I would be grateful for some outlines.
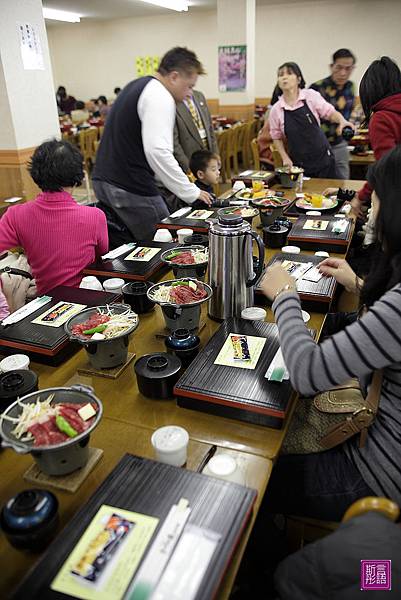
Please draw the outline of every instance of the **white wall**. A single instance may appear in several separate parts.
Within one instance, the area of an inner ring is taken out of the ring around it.
[[[103,94],[112,98],[115,86],[122,87],[131,80],[136,78],[135,62],[136,56],[157,55],[161,56],[172,47],[177,45],[186,46],[197,53],[208,74],[202,78],[199,88],[209,97],[217,97],[217,24],[215,12],[197,12],[195,16],[189,12],[177,15],[131,18],[86,24],[82,23],[71,25],[48,27],[48,36],[56,86],[65,85],[69,93],[78,99],[86,99]]]
[[[2,67],[2,74],[0,80],[0,108],[4,111],[0,133],[0,149],[29,148],[37,145],[44,139],[60,135],[56,103],[53,91],[54,87],[46,34],[43,18],[41,0],[1,0],[0,37],[0,51]],[[39,37],[43,54],[44,70],[24,70],[21,55],[19,34],[17,28],[17,21],[29,23],[34,26]]]
[[[257,97],[270,96],[274,87],[276,70],[282,62],[293,60],[299,63],[308,84],[327,75],[331,54],[340,47],[349,47],[357,55],[357,66],[353,78],[357,84],[370,62],[381,55],[388,54],[401,65],[401,0],[299,0],[295,1],[272,0],[267,4],[256,6],[256,84],[255,93]],[[124,19],[88,24],[79,24],[48,27],[49,44],[54,73],[55,86],[65,85],[68,91],[77,98],[85,100],[102,94],[112,97],[114,87],[123,85],[135,77],[135,56],[161,55],[174,45],[184,45],[194,50],[205,66],[208,74],[200,79],[198,86],[208,98],[218,98],[217,75],[217,11],[191,13],[184,14]]]
[[[275,74],[279,65],[287,61],[295,61],[300,65],[307,85],[329,74],[329,69],[332,53],[342,47],[349,48],[357,56],[357,65],[352,78],[358,86],[362,76],[371,62],[382,55],[387,55],[396,60],[401,68],[401,0],[297,0],[296,4],[277,1],[268,6],[259,6],[257,10],[256,29],[256,96],[271,96],[275,83]]]

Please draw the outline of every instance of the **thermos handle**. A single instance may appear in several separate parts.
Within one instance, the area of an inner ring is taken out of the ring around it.
[[[246,287],[251,287],[255,285],[255,284],[262,274],[264,261],[265,252],[265,248],[262,239],[254,231],[250,231],[246,233],[248,234],[257,242],[258,248],[258,265],[256,271],[255,277],[251,280],[246,283]]]

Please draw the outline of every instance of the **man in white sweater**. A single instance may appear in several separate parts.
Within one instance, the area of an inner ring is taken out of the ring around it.
[[[156,177],[168,189],[189,205],[199,199],[207,205],[211,204],[211,196],[190,182],[182,171],[173,154],[173,136],[177,102],[184,100],[195,85],[199,74],[204,74],[203,67],[193,52],[178,46],[166,53],[162,59],[157,74],[131,81],[121,92],[112,106],[97,155],[93,176],[93,185],[99,204],[111,208],[124,223],[135,240],[145,241],[151,239],[156,223],[168,215],[168,210],[156,184]]]

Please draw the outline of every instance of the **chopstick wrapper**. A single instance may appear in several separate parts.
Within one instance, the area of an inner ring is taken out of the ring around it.
[[[104,259],[113,259],[123,254],[129,250],[135,247],[136,244],[133,242],[131,243],[127,243],[107,253],[100,258]]]
[[[49,295],[36,298],[16,311],[4,319],[1,324],[4,326],[10,325],[16,323],[20,321],[30,314],[36,311],[37,309],[46,304],[52,299]]]
[[[289,375],[282,355],[281,348],[279,348],[276,353],[269,366],[265,376],[269,381],[275,381],[279,382],[289,379]]]

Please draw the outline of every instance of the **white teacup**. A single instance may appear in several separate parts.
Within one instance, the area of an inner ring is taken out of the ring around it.
[[[179,244],[184,244],[184,242],[185,238],[190,236],[193,234],[193,230],[189,228],[185,228],[177,230],[177,235]]]
[[[154,432],[151,438],[151,442],[155,452],[156,458],[158,461],[179,467],[185,464],[187,459],[187,448],[189,440],[189,434],[183,427],[171,425],[173,426],[165,426],[158,429]]]
[[[154,236],[153,241],[164,242],[171,242],[173,239],[171,234],[169,230],[165,228],[161,228],[156,231]]]

